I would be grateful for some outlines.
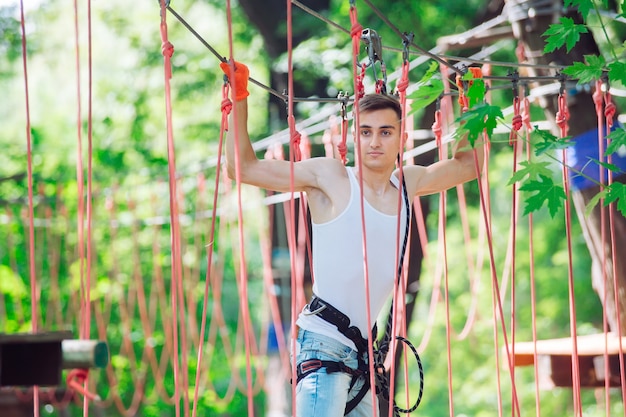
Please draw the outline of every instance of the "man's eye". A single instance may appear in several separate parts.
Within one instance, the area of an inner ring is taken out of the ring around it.
[[[368,130],[361,130],[361,134],[362,136],[366,136],[370,134],[370,131]]]

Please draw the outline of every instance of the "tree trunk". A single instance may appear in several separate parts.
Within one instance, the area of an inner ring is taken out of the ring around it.
[[[617,331],[619,322],[622,334],[626,334],[626,260],[622,257],[612,256],[611,243],[611,227],[614,231],[616,249],[626,247],[626,218],[616,211],[613,224],[609,224],[608,210],[597,205],[589,215],[585,215],[585,208],[590,201],[600,190],[600,186],[595,185],[573,190],[572,197],[592,259],[593,267],[591,273],[594,288],[602,301],[610,330]],[[542,35],[553,23],[558,22],[558,11],[563,10],[563,4],[558,0],[553,8],[557,14],[538,14],[533,18],[528,17],[532,3],[521,0],[509,0],[508,4],[518,17],[522,13],[526,17],[513,23],[514,32],[516,37],[524,47],[527,63],[537,64],[570,65],[574,62],[585,62],[584,55],[599,55],[599,49],[591,33],[582,34],[580,40],[569,53],[564,48],[560,48],[552,53],[544,53],[545,39]],[[592,95],[589,89],[577,89],[575,83],[567,83],[567,104],[570,114],[568,135],[575,137],[597,129],[597,118]],[[554,122],[558,111],[558,95],[541,98],[541,104],[548,119]],[[554,71],[529,67],[528,76],[557,75]],[[579,13],[569,12],[566,16],[572,18],[577,23],[583,23]],[[626,175],[621,174],[615,181],[626,182]],[[604,232],[602,228],[602,211],[604,211]],[[558,126],[554,123],[555,133]],[[597,141],[597,134],[592,140]]]

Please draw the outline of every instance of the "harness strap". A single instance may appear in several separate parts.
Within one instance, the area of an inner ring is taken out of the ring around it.
[[[359,354],[367,353],[368,347],[367,339],[364,339],[358,327],[350,325],[350,321],[349,317],[329,303],[314,295],[307,307],[309,314],[315,314],[324,320],[336,326],[340,333],[341,333],[353,342],[355,345]],[[373,338],[376,339],[377,328],[375,324],[372,332]]]
[[[310,374],[315,372],[325,367],[327,373],[343,372],[353,376],[353,378],[361,376],[364,372],[363,370],[350,368],[342,362],[326,360],[312,359],[300,362],[297,366],[297,379],[296,383]]]

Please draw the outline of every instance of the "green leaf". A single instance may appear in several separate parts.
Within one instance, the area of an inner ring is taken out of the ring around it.
[[[554,217],[558,211],[566,197],[563,187],[556,185],[551,178],[540,174],[540,180],[531,180],[526,182],[519,190],[531,193],[535,193],[526,198],[526,204],[524,212],[525,215],[532,212],[537,211],[543,206],[544,202],[547,204],[550,215]]]
[[[421,80],[416,83],[415,82],[416,90],[407,96],[407,98],[412,100],[411,107],[409,114],[413,114],[419,110],[424,108],[440,97],[444,90],[444,85],[438,73],[439,67],[437,63],[433,62],[426,73]]]
[[[621,128],[613,131],[607,137],[610,141],[605,152],[605,156],[608,156],[614,153],[618,152],[619,148],[626,147],[626,129]]]
[[[609,64],[608,67],[608,72],[609,80],[613,83],[618,82],[625,86],[626,86],[626,62],[621,62],[617,61]]]
[[[574,145],[574,141],[571,141],[571,136],[566,137],[562,138],[558,138],[547,131],[540,130],[536,125],[534,132],[538,134],[544,140],[535,144],[535,152],[536,156],[540,156],[542,154],[552,150],[558,150],[567,148]]]
[[[566,7],[571,6],[576,9],[582,16],[586,21],[590,11],[594,9],[593,0],[564,0],[564,6]]]
[[[517,170],[509,181],[507,185],[512,185],[513,183],[522,181],[526,176],[530,180],[537,179],[541,176],[550,176],[553,172],[548,168],[549,164],[546,162],[539,162],[523,161],[519,164],[523,167]]]
[[[616,203],[616,207],[622,214],[622,215],[626,216],[626,184],[615,182],[606,188],[607,194],[606,192],[605,205]]]
[[[566,67],[562,72],[578,80],[578,84],[584,84],[601,78],[603,74],[605,63],[604,57],[592,55],[585,55],[585,63],[577,62],[570,66]]]
[[[483,102],[484,101],[487,89],[484,80],[481,78],[474,80],[470,85],[466,94],[469,99],[469,106],[471,107]]]
[[[553,24],[541,35],[547,38],[544,50],[545,53],[550,53],[566,44],[566,51],[569,52],[579,40],[582,33],[588,33],[588,29],[583,25],[574,23],[573,19],[566,17],[560,17],[560,24]]]
[[[483,131],[486,131],[488,135],[491,135],[497,124],[497,119],[503,119],[503,114],[501,108],[497,106],[493,106],[483,102],[471,108],[460,116],[457,120],[460,124],[460,128],[457,132],[461,135],[466,133],[468,141],[473,146]]]

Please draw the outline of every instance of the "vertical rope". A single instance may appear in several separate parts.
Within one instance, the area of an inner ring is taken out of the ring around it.
[[[625,367],[624,352],[621,316],[619,310],[619,306],[620,296],[618,290],[619,287],[617,265],[614,259],[612,263],[613,271],[613,276],[614,300],[616,308],[617,336],[618,336],[619,350],[620,375],[622,398],[622,403],[625,417],[626,415],[626,372]],[[616,107],[612,100],[608,83],[604,97],[605,102],[606,132],[610,132],[613,125],[613,118],[616,111]],[[618,253],[616,243],[615,228],[610,226],[611,247],[611,251],[613,259]],[[609,206],[609,225],[615,224],[616,209],[614,201]],[[608,185],[613,184],[613,172],[608,170]],[[612,161],[612,156],[608,155],[607,161],[610,165]],[[609,144],[610,139],[607,138],[607,147]]]
[[[29,235],[29,271],[31,294],[31,330],[34,334],[38,331],[37,310],[38,305],[35,254],[34,215],[33,186],[32,143],[30,116],[30,107],[27,56],[27,42],[25,26],[24,1],[20,0],[20,20],[21,32],[22,60],[24,79],[26,130],[26,135],[28,183],[28,213]],[[39,386],[33,386],[33,417],[39,417]]]
[[[594,102],[597,119],[598,155],[599,161],[604,161],[604,128],[603,107],[602,80],[597,80],[595,86],[595,90],[592,96]],[[610,375],[609,359],[608,352],[608,324],[606,308],[603,308],[603,327],[605,346],[603,355],[604,361],[604,369],[605,375]],[[601,247],[604,248],[606,243],[606,209],[604,205],[604,199],[600,198],[598,205],[598,209],[600,212],[600,233]],[[606,255],[606,251],[602,249],[602,255],[601,268],[603,287],[603,293],[599,294],[602,298],[602,305],[606,307],[608,292],[607,283]],[[605,392],[605,411],[607,416],[610,416],[610,397],[609,393],[610,383],[610,378],[605,378],[605,382],[604,386]],[[598,180],[602,187],[606,184],[605,171],[602,165],[598,165]]]
[[[216,168],[216,176],[213,197],[210,228],[208,239],[209,242],[206,246],[207,256],[207,268],[205,276],[205,284],[202,309],[202,315],[200,329],[197,358],[196,374],[193,400],[192,417],[196,417],[199,398],[200,381],[204,348],[204,340],[206,329],[206,322],[208,314],[208,303],[213,261],[215,229],[216,223],[219,192],[219,187],[222,159],[223,140],[225,133],[228,129],[228,118],[233,106],[229,97],[229,82],[224,82],[222,87],[221,118],[219,142],[218,146]]]
[[[363,97],[364,93],[363,78],[358,75],[358,68],[361,67],[361,73],[363,76],[365,67],[359,65],[360,39],[362,31],[362,27],[358,21],[358,15],[355,0],[350,0],[350,7],[351,33],[353,52],[354,97],[353,110],[353,120],[355,127],[354,132],[355,151],[357,155],[361,155],[359,99]],[[366,228],[365,221],[362,164],[361,158],[355,158],[358,166],[358,177],[360,192],[360,198],[361,220],[362,231],[361,235],[364,259],[363,258],[364,274],[365,298],[366,314],[368,330],[368,355],[369,381],[370,387],[375,387],[375,377],[372,329],[372,321],[370,304],[369,269],[368,265]],[[372,405],[373,417],[378,416],[378,411],[376,407],[376,394],[374,389],[371,389]]]
[[[168,159],[169,187],[171,234],[171,243],[172,247],[171,258],[172,265],[171,270],[171,305],[173,317],[172,324],[172,329],[174,341],[174,354],[173,363],[175,390],[174,396],[176,417],[180,417],[180,395],[182,390],[185,417],[189,414],[189,398],[187,374],[186,337],[184,322],[184,296],[182,290],[181,242],[180,233],[178,196],[175,160],[175,148],[173,130],[171,88],[172,68],[171,59],[175,47],[169,42],[166,16],[167,12],[166,0],[160,0],[161,12],[160,30],[162,43],[162,52],[164,59],[164,77],[167,129]],[[180,338],[180,351],[179,348],[179,336]]]
[[[254,396],[252,382],[251,359],[251,336],[252,338],[248,297],[247,272],[246,255],[244,243],[245,239],[242,204],[241,181],[241,165],[239,153],[235,151],[235,174],[237,198],[238,232],[238,237],[240,244],[238,283],[240,301],[240,309],[243,323],[246,365],[246,384],[248,415],[250,417],[254,417]],[[234,74],[235,69],[232,17],[231,1],[227,0],[226,6],[228,29],[228,39],[231,70],[231,74]],[[234,132],[235,141],[239,140],[237,121],[235,123]],[[237,106],[233,106],[233,117],[235,121],[238,119]],[[236,84],[233,84],[234,91],[234,95],[237,96]]]
[[[292,5],[291,0],[286,0],[287,14],[287,35],[288,69],[288,124],[290,136],[289,158],[290,164],[290,191],[291,195],[289,207],[285,214],[288,212],[292,220],[292,227],[288,231],[288,239],[290,250],[291,288],[291,318],[297,317],[298,312],[297,291],[298,287],[298,282],[296,270],[296,245],[295,222],[296,213],[294,189],[295,189],[294,176],[294,163],[300,159],[299,144],[300,136],[296,130],[295,124],[294,111],[293,58],[293,39],[292,16]],[[296,343],[297,331],[296,320],[294,319],[291,324],[291,349],[295,355],[296,349]],[[294,415],[297,413],[296,398],[296,384],[292,384],[292,408]],[[296,361],[294,360],[291,367],[291,375],[292,381],[297,381],[297,376]]]
[[[540,395],[539,378],[540,380],[537,347],[537,331],[536,308],[536,286],[534,264],[534,229],[533,214],[531,211],[528,215],[529,256],[530,257],[529,266],[530,289],[531,305],[531,320],[533,347],[533,364],[535,387],[535,399],[536,417],[541,417]],[[532,158],[532,150],[530,138],[532,130],[532,126],[530,120],[530,104],[528,97],[524,96],[522,110],[522,116],[523,126],[525,133],[525,145],[526,159],[530,162]]]
[[[570,318],[570,332],[572,340],[572,376],[574,408],[577,416],[582,417],[582,405],[580,393],[580,372],[578,360],[578,345],[577,341],[576,314],[574,288],[573,259],[571,220],[570,194],[567,152],[566,148],[562,151],[563,169],[563,181],[565,194],[567,197],[564,204],[565,210],[565,219],[568,254],[568,282],[569,296]],[[567,106],[567,101],[566,92],[563,87],[558,97],[558,110],[556,114],[556,123],[559,128],[561,138],[566,138],[569,128],[568,123],[570,115]]]

